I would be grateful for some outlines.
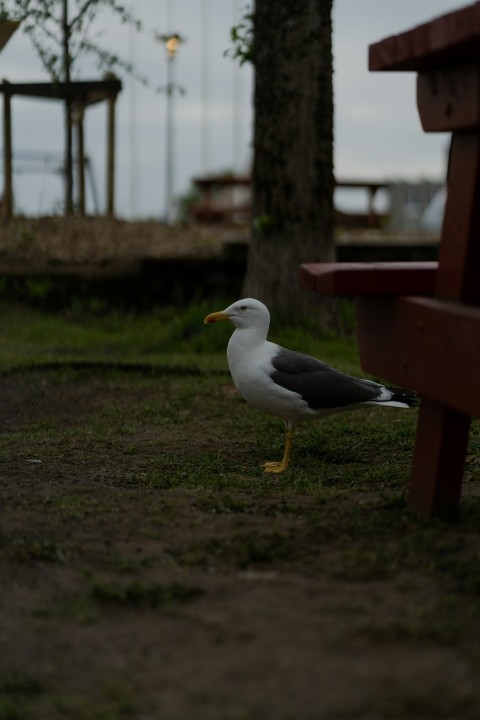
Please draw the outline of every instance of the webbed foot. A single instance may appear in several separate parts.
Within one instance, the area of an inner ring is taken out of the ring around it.
[[[283,461],[273,461],[267,462],[263,464],[264,472],[270,473],[274,473],[278,474],[284,472],[288,466],[288,462]]]

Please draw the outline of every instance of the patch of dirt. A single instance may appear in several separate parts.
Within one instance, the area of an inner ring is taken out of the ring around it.
[[[236,225],[191,225],[170,227],[159,222],[149,221],[130,222],[103,218],[80,218],[47,217],[43,218],[16,218],[3,228],[0,237],[0,271],[23,274],[26,263],[30,272],[56,272],[81,266],[101,268],[103,272],[117,272],[138,260],[168,258],[201,258],[218,257],[222,255],[225,243],[244,241],[248,236],[248,227]]]
[[[118,466],[134,451],[136,466],[156,452],[182,463],[182,454],[197,453],[206,436],[213,452],[229,454],[225,437],[216,439],[203,422],[156,428],[137,426],[108,442],[85,433],[85,423],[104,409],[123,411],[149,399],[153,388],[106,385],[99,375],[56,382],[41,373],[0,379],[1,462],[0,597],[0,718],[81,718],[189,720],[284,720],[420,718],[475,718],[478,706],[476,667],[453,642],[440,643],[402,634],[402,619],[424,617],[436,594],[430,582],[414,574],[401,574],[391,582],[363,582],[323,575],[322,566],[332,561],[326,543],[316,543],[306,519],[317,498],[306,496],[288,500],[274,481],[263,495],[191,485],[181,489],[134,480]],[[237,538],[263,539],[271,543],[249,547],[249,561],[236,554]],[[30,447],[21,447],[13,441],[24,427],[30,427]],[[52,443],[52,417],[57,439]]]

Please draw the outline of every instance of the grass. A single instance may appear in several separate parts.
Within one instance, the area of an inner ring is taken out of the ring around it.
[[[221,323],[212,328],[203,327],[203,317],[215,307],[224,307],[227,301],[221,300],[204,303],[179,311],[175,308],[158,308],[150,314],[122,314],[112,311],[96,315],[72,309],[63,313],[36,311],[29,307],[18,305],[0,307],[0,371],[39,364],[56,363],[104,363],[149,364],[154,367],[198,370],[226,368],[225,349],[232,329],[228,323]],[[277,322],[272,322],[272,340],[314,354],[320,352],[327,362],[340,359],[346,369],[359,365],[354,344],[340,339],[330,333],[319,335],[318,329],[297,327],[292,325],[282,326]]]
[[[405,502],[417,411],[375,410],[342,414],[300,428],[294,442],[292,467],[275,479],[261,472],[261,463],[283,454],[282,422],[254,412],[234,392],[226,370],[225,347],[230,329],[224,324],[204,328],[203,316],[226,302],[174,312],[168,308],[149,315],[45,314],[17,306],[3,312],[0,335],[0,359],[3,425],[0,437],[0,473],[2,485],[1,569],[9,593],[2,598],[7,650],[0,661],[0,720],[65,717],[82,720],[112,720],[162,715],[168,718],[254,718],[261,705],[263,718],[318,717],[300,701],[317,687],[316,666],[337,667],[349,679],[356,655],[378,658],[360,683],[354,673],[351,680],[357,704],[343,706],[341,691],[329,718],[477,718],[480,698],[477,688],[480,620],[480,432],[473,423],[460,520],[451,524],[419,521],[406,511]],[[273,326],[275,340],[311,352],[348,371],[359,373],[355,344],[309,328]],[[411,681],[400,681],[420,652],[443,658],[444,666],[432,666],[431,678],[441,677],[443,697],[427,679],[413,696]],[[264,683],[276,677],[280,689],[266,700],[234,697],[248,676],[249,663]],[[384,678],[392,652],[404,657],[403,669]],[[442,667],[462,668],[456,689]],[[263,677],[252,659],[265,657],[269,671]],[[215,667],[213,690],[207,690],[210,664]],[[303,635],[306,626],[316,639],[311,648]],[[383,698],[380,713],[371,711],[376,697]],[[371,703],[362,693],[371,676]],[[317,639],[314,631],[320,621],[327,623]],[[209,662],[195,664],[196,653]],[[42,663],[33,650],[42,647]]]

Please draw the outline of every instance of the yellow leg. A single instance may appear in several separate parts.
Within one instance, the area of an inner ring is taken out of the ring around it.
[[[286,433],[285,445],[284,454],[282,461],[276,461],[268,462],[264,463],[263,467],[265,472],[272,473],[279,473],[284,472],[287,468],[289,464],[293,437],[294,433],[292,429],[288,429]]]

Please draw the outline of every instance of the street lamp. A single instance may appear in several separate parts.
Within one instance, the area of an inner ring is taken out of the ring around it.
[[[167,54],[167,85],[166,89],[167,97],[166,128],[166,166],[165,189],[165,220],[169,225],[172,221],[173,187],[174,159],[173,160],[174,148],[173,96],[175,90],[174,81],[174,69],[173,64],[179,45],[185,40],[177,33],[169,33],[155,36],[157,40],[164,44]]]

